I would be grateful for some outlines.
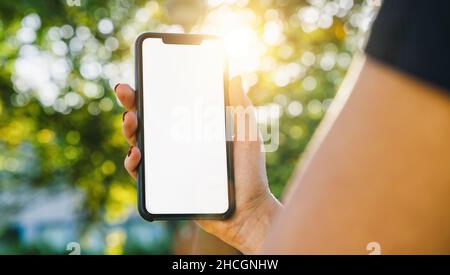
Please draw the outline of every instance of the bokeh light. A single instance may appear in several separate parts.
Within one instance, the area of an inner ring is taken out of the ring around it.
[[[271,190],[279,197],[299,158],[330,104],[351,63],[353,55],[362,48],[379,5],[380,0],[318,0],[296,1],[274,0],[169,0],[165,1],[122,0],[118,1],[83,1],[80,7],[66,5],[65,1],[53,1],[44,8],[35,1],[25,1],[28,8],[0,5],[0,146],[0,206],[3,218],[0,222],[0,232],[15,232],[12,224],[24,226],[17,245],[0,243],[0,250],[65,253],[60,240],[79,239],[88,253],[171,253],[180,248],[172,244],[177,241],[179,224],[164,223],[148,225],[140,220],[136,211],[136,191],[134,183],[123,169],[123,157],[128,149],[121,132],[121,117],[123,111],[112,90],[116,83],[128,83],[134,87],[134,41],[139,33],[146,31],[161,32],[183,32],[215,34],[223,38],[231,76],[240,75],[246,92],[258,108],[258,121],[263,124],[266,117],[277,118],[280,122],[280,146],[276,152],[266,154],[268,174]],[[56,216],[51,219],[45,217],[24,223],[23,213],[37,206],[36,200],[63,206],[47,212]],[[45,236],[45,243],[32,242],[36,236]],[[5,12],[15,8],[13,15]]]

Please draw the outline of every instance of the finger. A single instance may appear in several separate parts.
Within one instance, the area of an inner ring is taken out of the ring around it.
[[[233,125],[234,141],[256,141],[258,144],[260,140],[258,127],[257,126],[256,119],[252,104],[250,100],[245,93],[242,87],[242,82],[240,77],[235,77],[230,81],[229,88],[229,99],[231,110],[232,115],[233,113]]]
[[[229,102],[231,106],[241,106],[245,107],[252,106],[252,104],[250,100],[247,96],[243,89],[242,84],[241,77],[237,76],[239,77],[235,77],[230,81],[229,86]]]
[[[129,112],[127,111],[123,113],[123,121],[122,132],[125,137],[127,141],[130,145],[136,145],[136,132],[138,125],[137,117],[135,112]]]
[[[127,84],[122,84],[120,83],[115,86],[114,90],[118,98],[125,108],[129,111],[134,111],[135,107],[135,91]]]
[[[137,175],[137,171],[136,170],[138,166],[141,159],[141,154],[139,148],[135,147],[136,146],[131,146],[124,161],[124,167],[133,178],[136,179]]]
[[[256,121],[256,117],[254,112],[252,103],[243,90],[241,80],[240,78],[235,78],[230,81],[229,90],[229,99],[233,115],[234,131],[234,144],[233,149],[234,157],[235,177],[236,183],[240,182],[241,183],[256,182],[260,180],[261,171],[265,171],[265,157],[261,147],[263,143]],[[200,226],[204,227],[206,225],[199,223]],[[237,185],[236,185],[236,188],[244,188]],[[240,167],[246,167],[246,169],[240,169]],[[205,230],[208,231],[207,224]]]

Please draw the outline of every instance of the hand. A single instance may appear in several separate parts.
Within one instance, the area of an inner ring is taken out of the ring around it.
[[[255,253],[262,244],[270,227],[275,214],[282,206],[270,192],[266,174],[264,154],[260,150],[261,140],[252,141],[234,141],[234,161],[236,204],[234,215],[226,220],[200,220],[196,221],[204,230],[216,236],[244,253]],[[135,111],[135,93],[128,84],[118,84],[115,88],[116,95],[128,111],[123,114],[123,134],[131,146],[124,161],[125,168],[134,179],[137,174],[136,169],[140,161],[141,152],[136,146],[136,132],[138,125],[137,117]],[[229,84],[230,106],[252,107],[251,102],[242,90],[240,78],[234,78]],[[252,116],[246,119],[256,119]]]

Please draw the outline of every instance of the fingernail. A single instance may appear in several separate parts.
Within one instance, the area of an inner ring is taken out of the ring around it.
[[[116,88],[122,83],[117,83],[114,87],[114,92],[116,92]]]
[[[128,151],[127,156],[129,157],[131,154],[132,150],[134,146],[131,146]]]
[[[124,121],[125,117],[128,112],[129,111],[125,111],[122,116],[122,120]]]

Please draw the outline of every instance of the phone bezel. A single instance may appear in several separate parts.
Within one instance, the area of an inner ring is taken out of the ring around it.
[[[145,166],[144,149],[145,151],[144,136],[143,94],[142,59],[142,44],[145,39],[150,38],[157,38],[162,39],[164,43],[170,44],[191,45],[197,45],[202,41],[206,39],[218,39],[218,36],[208,35],[191,34],[159,33],[147,32],[139,35],[135,43],[135,86],[136,90],[135,95],[136,107],[136,113],[138,121],[137,138],[137,146],[141,151],[141,160],[137,169],[138,199],[138,212],[146,221],[163,220],[181,220],[204,219],[219,219],[221,220],[229,218],[233,213],[235,208],[235,194],[234,179],[233,156],[233,143],[230,137],[230,132],[226,109],[224,113],[226,121],[225,125],[226,139],[227,167],[228,181],[228,209],[223,213],[208,214],[204,213],[192,214],[188,213],[166,214],[154,214],[147,211],[145,197]],[[224,107],[229,105],[228,80],[228,67],[226,63],[224,67]]]

